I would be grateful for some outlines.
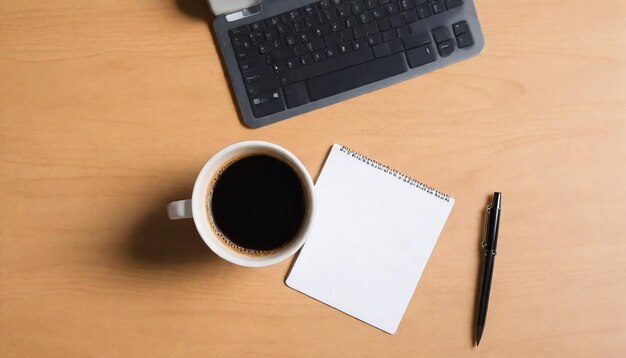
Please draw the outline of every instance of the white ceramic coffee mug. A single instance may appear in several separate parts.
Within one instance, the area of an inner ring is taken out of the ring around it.
[[[272,265],[282,261],[296,253],[304,243],[309,233],[315,215],[316,203],[313,181],[305,167],[295,155],[280,146],[271,143],[259,141],[247,141],[233,144],[221,150],[206,163],[200,172],[195,183],[191,200],[182,200],[169,203],[167,207],[168,217],[173,220],[192,218],[199,233],[209,248],[222,258],[234,264],[250,267],[260,267]],[[306,198],[305,218],[301,227],[296,236],[286,245],[277,251],[264,256],[247,255],[232,248],[219,238],[212,227],[211,218],[208,208],[207,197],[218,171],[233,160],[255,154],[261,154],[273,156],[287,164],[296,172],[301,182]]]

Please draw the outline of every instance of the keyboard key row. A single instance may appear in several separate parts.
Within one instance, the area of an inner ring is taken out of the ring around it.
[[[396,38],[403,39],[403,43],[406,49],[417,47],[430,41],[430,37],[425,33],[414,34],[409,26],[404,26],[394,30],[389,30],[382,33],[375,33],[366,37],[360,37],[368,33],[358,34],[356,39],[349,31],[350,36],[343,34],[339,36],[334,34],[323,39],[319,38],[312,40],[305,45],[296,46],[292,48],[286,47],[273,52],[263,59],[259,58],[253,58],[241,61],[241,71],[246,72],[252,67],[262,66],[266,63],[273,66],[274,71],[277,75],[285,69],[290,70],[298,68],[300,65],[304,65],[345,54],[352,51],[356,51],[368,46],[375,47],[379,55],[385,52],[384,47],[377,45],[388,42]],[[454,49],[449,30],[445,27],[438,27],[431,33],[442,57],[448,56]],[[459,48],[464,48],[474,43],[466,23],[458,23],[453,26]],[[307,56],[310,51],[312,56]]]
[[[351,30],[335,31],[332,27],[326,26],[320,27],[314,30],[301,33],[297,35],[293,34],[283,38],[259,44],[257,52],[253,48],[253,44],[259,42],[260,36],[254,36],[255,39],[251,40],[245,37],[235,37],[233,41],[238,59],[242,60],[259,55],[266,55],[273,51],[278,51],[277,57],[282,57],[280,51],[281,47],[299,46],[293,50],[296,50],[296,55],[302,55],[304,51],[311,52],[318,50],[323,47],[335,46],[341,42],[362,38],[393,29],[398,29],[398,37],[404,37],[410,35],[411,31],[408,26],[416,27],[420,27],[411,20],[406,22],[402,16],[397,17],[393,16],[381,20],[356,27]],[[470,36],[461,36],[460,40],[465,44],[468,43],[470,47],[472,43]],[[298,45],[301,43],[307,44],[307,48]],[[272,64],[272,58],[267,63]]]
[[[279,90],[270,91],[254,96],[251,101],[255,116],[260,117],[285,110],[285,103],[288,108],[298,107],[312,101],[316,101],[388,78],[406,72],[407,68],[401,54],[397,54],[367,62],[306,80],[285,86],[283,91]]]
[[[270,38],[277,36],[285,36],[290,33],[303,31],[321,25],[334,22],[334,26],[340,27],[354,25],[357,19],[362,25],[394,14],[401,14],[407,22],[415,21],[429,17],[462,5],[463,0],[392,0],[384,0],[380,2],[376,0],[365,1],[357,0],[355,1],[345,1],[337,2],[331,1],[329,7],[321,7],[316,4],[308,5],[301,9],[297,9],[281,15],[273,17],[265,21],[256,22],[249,25],[236,28],[230,31],[231,37],[244,36],[251,36],[256,33],[260,33]],[[264,33],[270,31],[269,35]],[[333,8],[333,4],[338,5]]]

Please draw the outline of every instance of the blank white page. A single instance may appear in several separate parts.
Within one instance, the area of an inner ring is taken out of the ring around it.
[[[425,266],[453,206],[454,199],[381,164],[339,145],[334,144],[316,184],[317,212],[310,235],[286,280],[288,286],[391,334],[395,333],[413,294]]]

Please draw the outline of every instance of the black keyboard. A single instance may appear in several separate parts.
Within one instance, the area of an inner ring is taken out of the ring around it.
[[[475,45],[472,29],[465,19],[448,24],[446,14],[464,6],[464,0],[323,0],[258,21],[231,29],[229,35],[254,118],[260,118],[299,107],[395,76],[448,57],[461,50],[471,48]],[[440,26],[432,25],[438,17],[442,20]]]

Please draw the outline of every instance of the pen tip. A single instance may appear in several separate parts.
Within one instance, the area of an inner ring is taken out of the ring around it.
[[[502,194],[501,192],[495,192],[492,199],[492,205],[490,205],[494,208],[501,208]]]
[[[476,346],[479,346],[483,332],[484,328],[484,326],[477,326],[476,329]]]

